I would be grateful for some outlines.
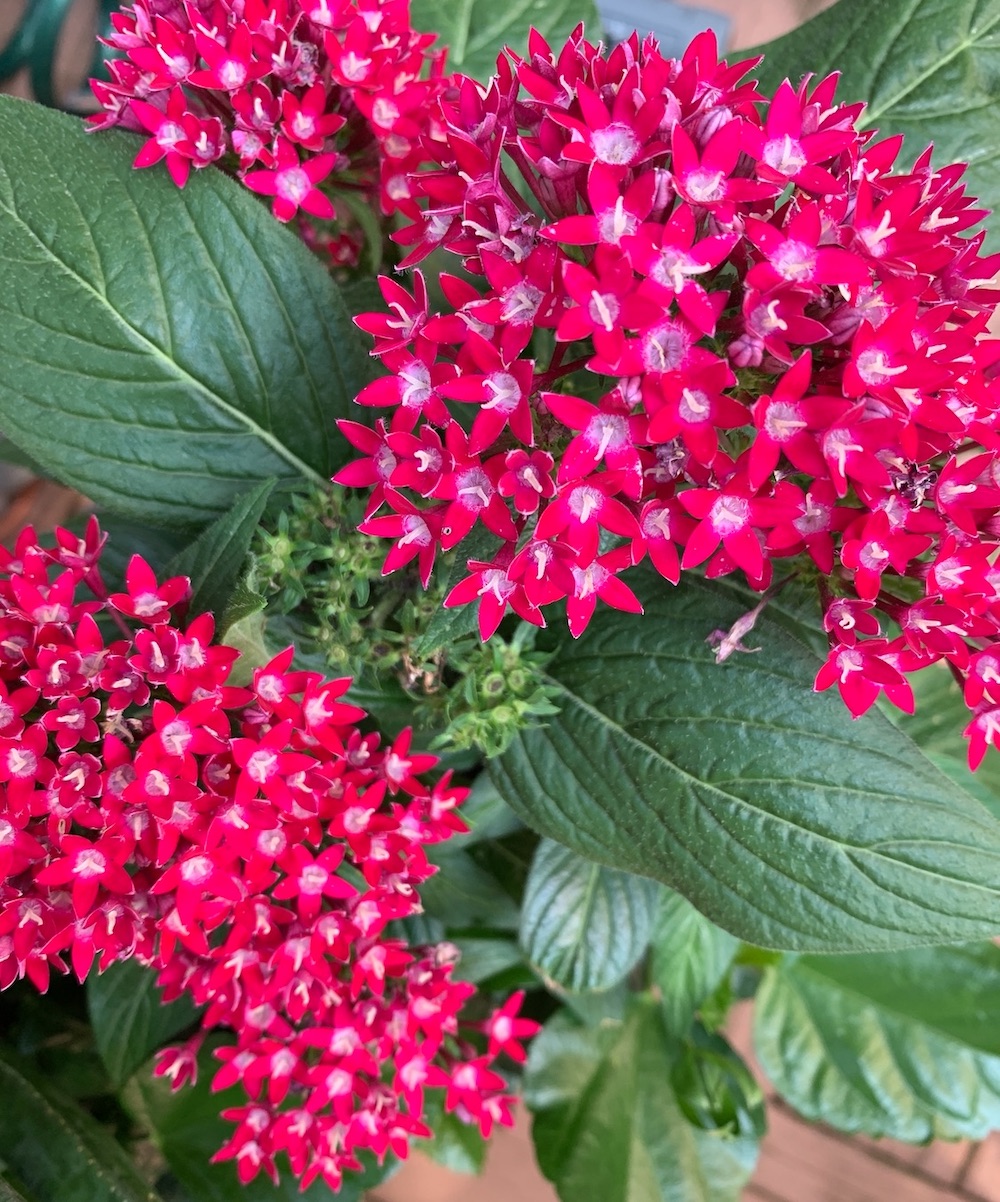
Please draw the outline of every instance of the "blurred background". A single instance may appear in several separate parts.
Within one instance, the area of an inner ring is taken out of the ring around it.
[[[117,0],[0,0],[0,86],[5,91],[75,110],[91,109],[86,80],[99,66],[95,56],[95,35],[107,26],[108,14],[118,8]],[[698,0],[697,4],[671,0],[600,0],[599,5],[609,39],[618,39],[637,29],[657,34],[667,53],[678,54],[697,32],[711,25],[722,44],[732,49],[758,44],[786,32],[831,4],[834,0]]]

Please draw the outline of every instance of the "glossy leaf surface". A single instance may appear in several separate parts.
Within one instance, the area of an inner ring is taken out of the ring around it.
[[[656,1003],[648,999],[635,999],[624,1021],[605,1020],[599,1026],[583,1027],[564,1014],[556,1015],[532,1044],[526,1081],[526,1101],[534,1116],[532,1133],[539,1165],[564,1202],[595,1198],[610,1202],[736,1202],[757,1158],[757,1140],[751,1137],[701,1129],[685,1120],[669,1078],[678,1047],[668,1039]]]
[[[836,693],[811,691],[819,659],[765,613],[753,632],[762,651],[717,664],[704,639],[714,629],[728,629],[744,610],[730,592],[692,578],[676,591],[646,577],[643,618],[604,610],[576,643],[565,639],[547,670],[562,691],[554,700],[562,711],[543,728],[525,731],[489,769],[501,794],[535,830],[598,862],[660,879],[680,892],[718,925],[758,947],[831,952],[873,950],[985,938],[1000,928],[1000,825],[968,794],[937,770],[881,713],[873,712],[854,722]]]
[[[329,275],[289,230],[283,228],[249,192],[216,170],[199,171],[182,192],[164,172],[132,170],[139,139],[117,131],[89,138],[78,120],[8,97],[0,98],[0,415],[3,431],[59,480],[124,513],[161,524],[192,526],[223,514],[251,483],[267,479],[322,483],[350,456],[333,423],[349,412],[352,398],[369,377],[365,351]]]
[[[539,843],[530,869],[522,905],[520,941],[532,966],[559,987],[575,992],[608,989],[623,979],[645,950],[651,933],[659,890],[655,882],[595,863],[546,838]]]
[[[927,948],[892,954],[842,957],[799,957],[768,970],[757,999],[755,1015],[755,1049],[762,1066],[783,1097],[808,1118],[820,1119],[843,1130],[919,1143],[937,1137],[978,1139],[1000,1124],[1000,948],[986,944],[959,948]]]

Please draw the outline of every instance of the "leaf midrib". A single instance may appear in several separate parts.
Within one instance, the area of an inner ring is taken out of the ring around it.
[[[246,432],[262,442],[299,475],[318,486],[326,485],[325,478],[302,460],[273,434],[258,424],[244,412],[232,405],[186,369],[178,360],[169,358],[152,340],[129,322],[124,315],[114,308],[103,294],[52,251],[23,218],[12,204],[10,208],[0,200],[0,211],[6,213],[26,234],[56,268],[74,281],[76,285],[91,296],[101,310],[110,316],[142,354],[154,360],[168,378],[173,376],[203,395],[205,399],[244,427]]]
[[[865,113],[865,119],[877,120],[887,112],[900,104],[903,99],[938,72],[951,61],[975,46],[1000,24],[1000,14],[977,31],[976,35],[963,39],[931,66],[907,82],[907,85],[894,96],[882,102],[880,108],[868,107]],[[919,3],[911,11],[911,15],[919,7]]]
[[[146,1202],[160,1202],[151,1190],[140,1196],[126,1189],[111,1170],[96,1157],[80,1132],[34,1084],[15,1069],[9,1062],[0,1057],[0,1075],[13,1080],[15,1086],[34,1098],[39,1107],[46,1112],[74,1146],[77,1152],[97,1177],[103,1179],[109,1192],[124,1202],[135,1202],[139,1196]],[[11,1100],[8,1094],[7,1103]]]
[[[729,793],[713,784],[693,775],[636,736],[568,688],[555,677],[546,676],[552,683],[558,686],[569,700],[647,755],[651,756],[694,788],[708,791],[717,795],[729,804],[744,807],[768,820],[788,827],[812,839],[820,840],[834,847],[868,855],[885,861],[896,868],[900,865],[898,861],[877,851],[877,845],[857,844],[832,838],[759,806],[745,798]],[[939,874],[927,869],[906,865],[910,871],[923,873],[931,877],[983,891],[995,897],[1000,891]]]
[[[580,904],[575,908],[575,930],[571,942],[560,944],[558,940],[558,927],[554,936],[550,935],[541,951],[537,967],[543,972],[563,981],[567,975],[572,983],[569,988],[586,989],[591,974],[586,951],[586,934],[591,930],[590,917],[599,878],[604,869],[594,861],[586,861],[589,876],[583,887]],[[572,880],[572,863],[568,861],[568,855],[577,860],[581,859],[574,853],[563,854],[562,878]],[[547,865],[549,872],[548,878],[543,878],[543,884],[548,885],[551,880],[558,886],[560,873],[551,871],[551,865]],[[548,968],[542,961],[554,943],[556,953],[553,964]],[[568,849],[559,848],[563,853]]]

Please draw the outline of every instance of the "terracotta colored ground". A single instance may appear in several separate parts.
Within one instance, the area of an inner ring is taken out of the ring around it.
[[[846,1137],[801,1121],[788,1108],[773,1098],[769,1105],[769,1130],[758,1169],[744,1196],[750,1202],[1000,1202],[1000,1133],[980,1145],[938,1143],[926,1149]],[[556,1194],[534,1165],[527,1122],[523,1114],[516,1130],[501,1132],[492,1143],[486,1173],[477,1179],[452,1173],[415,1154],[399,1174],[369,1197],[368,1202],[557,1202]],[[788,30],[829,4],[832,0],[689,0],[689,6],[723,12],[729,19],[729,43],[732,49],[768,40]],[[8,542],[27,520],[43,528],[67,519],[79,507],[80,497],[45,482],[0,476],[0,542]],[[76,93],[90,53],[89,25],[94,9],[93,0],[76,0],[56,68],[62,96]],[[0,0],[0,45],[12,28],[30,0]],[[734,1015],[731,1036],[745,1054],[749,1050],[749,1007]],[[27,80],[22,76],[4,89],[29,96]],[[648,0],[651,16],[664,0]]]

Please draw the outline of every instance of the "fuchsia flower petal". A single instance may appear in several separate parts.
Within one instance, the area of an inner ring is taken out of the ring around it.
[[[202,1011],[201,1030],[181,1046],[159,1051],[156,1070],[177,1088],[197,1075],[197,1051],[209,1031],[226,1030],[214,1087],[241,1086],[248,1104],[224,1111],[234,1130],[214,1160],[235,1159],[240,1180],[247,1183],[284,1153],[301,1183],[318,1173],[331,1182],[355,1166],[358,1153],[405,1155],[411,1136],[431,1134],[423,1121],[423,1083],[446,1090],[447,1103],[484,1131],[511,1118],[506,1083],[490,1066],[501,1053],[523,1060],[522,1042],[538,1028],[517,1016],[518,994],[488,1021],[490,1050],[479,1056],[459,1031],[473,987],[452,977],[457,951],[450,945],[410,948],[388,925],[420,912],[419,887],[434,871],[424,849],[465,828],[456,812],[468,791],[426,777],[438,759],[413,748],[408,730],[386,745],[357,727],[365,712],[341,699],[351,682],[296,669],[290,647],[256,670],[247,689],[227,684],[237,653],[211,643],[214,626],[210,614],[181,625],[191,583],[183,576],[161,582],[147,562],[135,555],[126,570],[127,591],[107,600],[123,632],[106,643],[92,613],[103,604],[77,599],[86,582],[99,578],[101,530],[92,522],[83,540],[57,530],[55,548],[42,548],[30,531],[0,558],[0,623],[19,622],[19,642],[0,642],[0,989],[26,976],[44,991],[51,969],[84,977],[134,955],[156,970],[166,1001],[186,994]],[[107,725],[128,733],[128,740],[101,731]]]

